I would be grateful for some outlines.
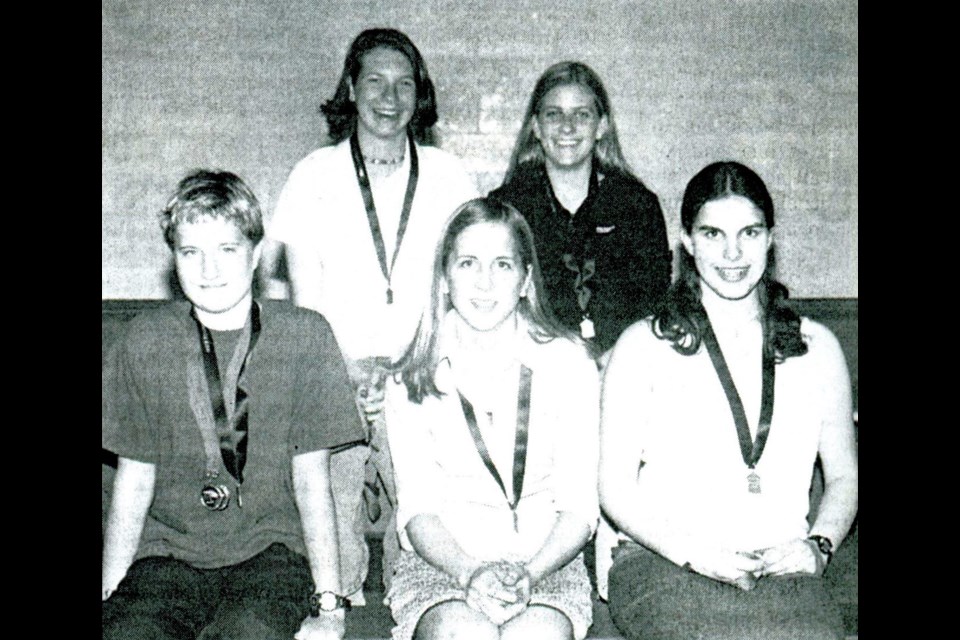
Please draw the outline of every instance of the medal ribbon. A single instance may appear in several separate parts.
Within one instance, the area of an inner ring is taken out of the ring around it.
[[[392,272],[409,219],[412,203],[418,180],[418,160],[415,143],[411,135],[409,140],[410,156],[410,171],[402,208],[393,255],[389,267],[387,263],[384,241],[377,215],[371,187],[360,148],[357,134],[355,131],[350,138],[351,153],[359,187],[361,192],[371,233],[381,270],[387,283],[387,303],[392,305],[393,295],[391,283]]]
[[[583,220],[591,208],[599,188],[599,178],[596,171],[592,171],[588,187],[588,194],[578,210],[579,219],[575,216],[566,216],[568,226],[575,232],[568,244],[568,251],[563,254],[562,258],[565,268],[577,275],[572,286],[583,318],[590,318],[587,310],[592,293],[587,283],[594,276],[596,269],[596,263],[595,258],[584,258],[583,256],[587,240],[587,230],[576,220]],[[544,176],[547,200],[550,204],[554,219],[557,223],[561,217],[558,204],[562,207],[556,196],[548,175]]]
[[[702,339],[725,392],[736,426],[742,457],[749,469],[754,469],[762,454],[770,431],[774,401],[775,366],[773,356],[763,349],[761,407],[756,439],[752,443],[743,405],[712,327],[707,317]],[[766,330],[764,330],[764,346],[766,343]]]
[[[223,388],[213,341],[209,329],[202,324],[193,310],[191,314],[197,326],[210,404],[215,424],[215,434],[204,428],[205,421],[201,421],[201,431],[208,457],[208,471],[215,471],[215,463],[211,456],[211,449],[215,450],[215,443],[219,434],[219,449],[224,465],[230,474],[239,482],[243,481],[242,471],[245,465],[248,440],[248,396],[241,384],[246,365],[257,342],[261,328],[259,306],[253,302],[251,309],[250,320],[236,346],[227,370],[228,387],[236,387],[235,398],[229,411],[224,401]],[[248,335],[246,350],[242,347]]]
[[[516,509],[521,496],[525,473],[529,424],[532,370],[521,364],[520,380],[517,405],[517,422],[513,466],[513,500],[508,494],[502,479],[490,455],[478,426],[474,409],[471,403],[458,391],[464,416],[478,452],[484,464],[502,491],[514,516],[514,523],[516,528]]]

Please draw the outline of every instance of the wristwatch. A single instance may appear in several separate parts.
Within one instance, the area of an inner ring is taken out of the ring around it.
[[[833,552],[833,543],[829,538],[819,535],[811,535],[807,539],[814,543],[817,549],[826,559],[825,564],[829,564],[832,558]]]
[[[310,617],[318,617],[321,611],[328,613],[340,610],[346,610],[350,608],[350,602],[348,598],[338,595],[331,591],[324,591],[310,594]]]

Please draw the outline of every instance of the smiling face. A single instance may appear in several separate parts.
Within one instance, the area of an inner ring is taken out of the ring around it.
[[[766,226],[763,212],[750,200],[742,196],[730,195],[722,198],[708,201],[701,208],[695,219],[689,234],[683,232],[681,239],[688,253],[693,257],[706,296],[709,291],[729,301],[743,299],[754,293],[767,265],[767,254],[772,242],[771,230]]]
[[[174,261],[181,288],[194,307],[200,320],[210,328],[223,330],[241,328],[245,322],[252,300],[252,286],[254,273],[260,256],[260,244],[255,245],[239,228],[235,223],[221,217],[201,217],[193,222],[183,222],[177,226],[174,239]]]
[[[376,47],[363,55],[360,71],[355,82],[350,88],[350,98],[355,104],[358,113],[357,124],[359,133],[386,140],[393,140],[405,135],[407,126],[415,113],[417,97],[417,90],[413,67],[405,55],[395,49],[384,47]]]
[[[579,84],[568,84],[555,87],[547,93],[533,122],[534,134],[541,144],[547,163],[557,169],[579,167],[592,159],[594,145],[607,131],[608,121],[606,116],[600,116],[597,110],[595,97],[588,89]]]
[[[465,228],[458,236],[446,270],[446,277],[442,284],[444,293],[449,293],[452,305],[463,320],[474,330],[484,332],[495,330],[505,325],[516,316],[518,303],[529,285],[529,268],[525,267],[516,251],[509,227],[505,224],[494,222],[481,222]]]

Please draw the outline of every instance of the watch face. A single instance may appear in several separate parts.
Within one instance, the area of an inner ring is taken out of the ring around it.
[[[327,591],[320,594],[319,603],[319,608],[324,611],[333,611],[338,608],[337,597],[333,592]]]

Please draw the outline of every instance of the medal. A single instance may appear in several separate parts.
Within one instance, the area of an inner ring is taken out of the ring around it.
[[[755,468],[764,450],[771,426],[774,401],[775,361],[764,345],[762,360],[762,379],[760,415],[755,441],[751,438],[743,405],[708,317],[706,320],[702,339],[727,398],[735,424],[743,461],[749,470],[747,477],[747,488],[750,494],[761,494],[760,477]],[[766,330],[764,330],[764,343],[766,342]]]
[[[753,494],[761,494],[760,476],[753,470],[747,475],[748,485],[748,491]]]
[[[212,336],[192,311],[198,332],[210,412],[206,413],[197,408],[201,400],[193,398],[195,385],[190,385],[191,401],[201,434],[207,459],[200,499],[202,505],[212,511],[223,511],[229,507],[232,493],[228,486],[218,480],[220,461],[235,481],[236,505],[242,507],[240,484],[243,480],[243,470],[246,460],[248,436],[248,396],[241,382],[247,363],[258,339],[261,327],[259,307],[254,302],[251,307],[249,333],[246,326],[227,368],[227,388],[233,387],[237,390],[231,395],[229,408],[225,401],[224,386],[221,378]],[[248,337],[245,350],[243,342]]]
[[[584,318],[580,324],[580,329],[581,337],[587,340],[591,339],[595,337],[595,328],[593,323],[590,318]]]
[[[590,219],[592,204],[597,194],[599,182],[598,174],[594,168],[591,172],[587,195],[577,211],[561,217],[560,209],[566,210],[558,200],[548,176],[544,176],[546,198],[550,205],[555,221],[566,217],[568,230],[567,251],[562,255],[561,259],[566,269],[575,274],[572,288],[582,317],[579,327],[581,337],[585,340],[593,340],[596,336],[595,326],[588,314],[588,308],[593,292],[588,282],[593,278],[596,272],[596,257],[588,257],[593,253],[587,236],[590,232],[583,228],[583,220]]]
[[[222,484],[214,484],[219,474],[214,471],[212,472],[208,471],[206,475],[207,479],[201,491],[200,497],[202,505],[212,511],[220,511],[224,510],[229,506],[230,498],[230,492],[226,485]]]

